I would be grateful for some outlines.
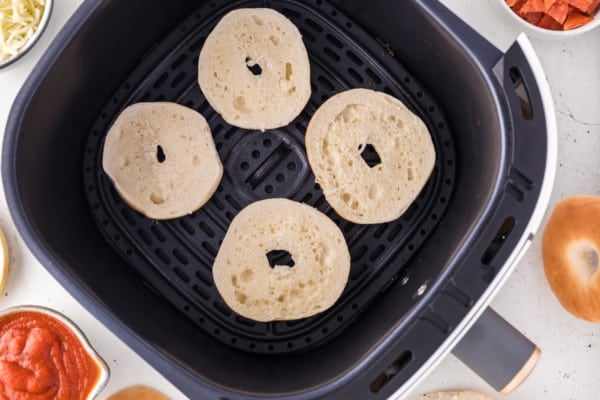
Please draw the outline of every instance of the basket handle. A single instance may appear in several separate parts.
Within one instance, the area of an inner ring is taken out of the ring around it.
[[[477,321],[453,350],[453,354],[501,394],[508,394],[520,385],[531,373],[541,356],[541,350],[531,341],[511,325],[492,309],[488,307]]]

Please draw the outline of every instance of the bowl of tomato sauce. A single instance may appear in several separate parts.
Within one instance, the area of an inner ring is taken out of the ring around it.
[[[10,400],[91,400],[96,398],[108,381],[109,373],[108,366],[92,347],[86,337],[74,323],[59,312],[44,307],[27,305],[14,307],[0,311],[0,398]]]

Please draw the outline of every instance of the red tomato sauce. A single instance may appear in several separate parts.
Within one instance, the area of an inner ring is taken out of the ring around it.
[[[85,400],[97,382],[101,373],[99,365],[90,355],[74,332],[63,323],[55,318],[43,313],[32,311],[19,311],[0,317],[0,400]]]

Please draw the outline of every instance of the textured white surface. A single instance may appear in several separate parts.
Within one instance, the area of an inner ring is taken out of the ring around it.
[[[600,355],[600,326],[580,321],[566,313],[554,297],[545,281],[541,262],[539,234],[526,255],[493,303],[496,310],[537,343],[543,352],[540,363],[526,382],[512,394],[504,397],[510,400],[592,400],[599,398],[600,382],[596,369]],[[556,104],[559,133],[559,166],[551,205],[562,197],[579,193],[600,195],[600,62],[600,29],[563,42],[531,39],[545,69]],[[13,254],[5,296],[0,299],[0,308],[21,304],[43,304],[65,313],[78,324],[111,368],[111,379],[101,399],[123,387],[140,383],[152,386],[175,399],[186,399],[177,390],[122,343],[61,288],[31,254],[17,234],[2,196],[0,200],[0,227],[5,230]],[[61,0],[56,2],[54,12],[47,30],[37,45],[17,63],[7,69],[0,70],[0,128],[2,132],[12,103],[21,85],[51,40],[82,0]],[[440,0],[503,51],[517,38],[519,25],[506,18],[498,8],[497,0]],[[494,396],[493,391],[474,374],[450,355],[414,394],[447,389],[475,389]]]

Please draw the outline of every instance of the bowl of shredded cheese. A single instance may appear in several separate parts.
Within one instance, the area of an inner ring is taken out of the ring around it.
[[[0,0],[0,68],[4,67],[14,62],[27,52],[37,41],[43,32],[48,22],[52,10],[53,0]]]

